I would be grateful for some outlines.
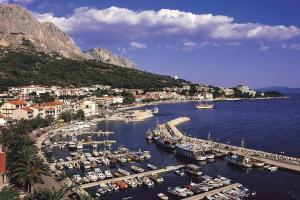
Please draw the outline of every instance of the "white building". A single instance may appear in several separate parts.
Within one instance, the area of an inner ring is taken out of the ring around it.
[[[207,100],[212,100],[213,98],[213,94],[211,93],[204,93],[204,98]]]

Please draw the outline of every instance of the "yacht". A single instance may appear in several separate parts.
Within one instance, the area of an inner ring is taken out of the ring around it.
[[[83,148],[83,144],[80,142],[78,142],[76,147],[78,151],[79,150],[82,150]]]
[[[105,170],[104,173],[105,177],[108,178],[113,178],[113,176],[110,170]]]
[[[129,176],[130,174],[131,173],[123,169],[119,168],[118,169],[117,171],[125,176]]]
[[[157,137],[156,140],[157,145],[162,147],[170,149],[174,149],[176,144],[176,142],[171,139],[167,138],[165,138]]]
[[[145,159],[151,159],[151,155],[149,151],[144,151],[143,156]]]
[[[76,183],[80,183],[82,181],[82,177],[78,174],[74,174],[76,175],[73,175],[73,181]]]
[[[194,175],[199,176],[203,173],[199,170],[202,169],[198,166],[193,164],[188,164],[185,169],[186,173],[191,174],[189,175]]]
[[[243,167],[250,168],[252,167],[252,164],[250,163],[250,159],[246,157],[242,156],[234,155],[230,156],[229,157],[228,155],[227,160],[229,163]]]
[[[91,163],[89,161],[85,161],[83,164],[83,168],[85,172],[86,170],[86,172],[91,170]]]
[[[158,183],[162,183],[164,180],[162,177],[157,174],[152,174],[151,176],[150,174],[150,178],[155,182]]]
[[[69,141],[67,144],[69,150],[73,150],[77,149],[76,144],[76,142],[74,141]]]
[[[94,171],[95,175],[101,180],[105,179],[106,177],[102,172],[100,168],[95,168]]]
[[[89,181],[96,182],[98,180],[98,176],[93,172],[89,171],[91,172],[86,172],[86,177],[87,177],[91,180]]]
[[[168,193],[181,197],[187,197],[187,194],[185,190],[183,189],[185,188],[175,187],[169,187],[167,191],[168,191]]]
[[[177,154],[188,158],[194,160],[198,161],[202,161],[206,160],[206,157],[203,150],[201,148],[197,148],[195,145],[188,143],[184,143],[182,144],[178,144],[175,146],[176,152]]]
[[[143,184],[149,187],[150,187],[154,186],[154,182],[148,177],[146,176],[142,178]]]
[[[164,200],[168,200],[168,196],[163,193],[159,193],[158,195],[159,199]]]

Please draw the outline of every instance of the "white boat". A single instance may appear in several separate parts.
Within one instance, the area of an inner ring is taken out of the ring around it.
[[[143,156],[145,159],[151,159],[151,156],[150,151],[144,151]]]
[[[91,163],[89,161],[85,161],[83,164],[83,168],[85,172],[86,170],[86,172],[91,170]]]
[[[168,191],[168,193],[181,197],[187,197],[187,194],[185,190],[183,189],[185,188],[175,187],[169,187],[167,191]]]
[[[146,176],[142,178],[143,184],[149,187],[150,187],[154,186],[154,182],[148,177]]]
[[[153,110],[153,114],[158,114],[159,110],[157,106],[155,106]]]
[[[153,170],[156,170],[157,168],[157,166],[151,164],[147,164],[147,167]]]
[[[135,165],[133,165],[130,167],[132,171],[133,170],[135,172],[140,173],[144,172],[144,169],[139,167]]]
[[[246,157],[235,155],[231,155],[233,156],[229,156],[228,155],[227,160],[229,163],[243,167],[250,168],[252,167],[252,164],[250,163],[250,159]]]
[[[185,174],[183,170],[178,170],[180,169],[176,170],[175,169],[174,173],[180,176],[184,176]]]
[[[91,180],[89,181],[96,182],[98,180],[98,176],[93,172],[86,172],[86,177],[87,177]]]
[[[106,177],[102,172],[100,168],[95,168],[94,171],[95,175],[99,178],[97,179],[104,180]]]
[[[201,103],[200,103],[195,107],[198,109],[210,109],[214,108],[213,104]]]
[[[112,178],[113,176],[110,170],[105,170],[104,173],[105,177],[108,178]]]
[[[206,158],[209,159],[214,159],[215,158],[214,154],[206,154]]]
[[[74,174],[76,175],[73,175],[73,181],[76,183],[80,183],[82,181],[82,177],[78,174]]]
[[[80,142],[78,142],[76,148],[77,146],[77,150],[82,150],[83,148],[83,144]]]
[[[117,171],[125,176],[129,176],[130,174],[131,173],[123,169],[119,168],[118,169]]]
[[[190,159],[198,161],[202,161],[206,160],[206,157],[204,152],[202,148],[200,148],[193,144],[189,143],[181,143],[183,144],[178,144],[175,146],[176,152],[176,154],[183,156]]]
[[[158,196],[161,200],[168,200],[168,196],[163,193],[159,193]]]

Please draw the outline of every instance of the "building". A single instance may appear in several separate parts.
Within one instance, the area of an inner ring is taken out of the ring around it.
[[[19,120],[24,119],[29,120],[33,118],[38,116],[39,115],[39,111],[36,109],[29,107],[25,107],[21,108],[18,109],[14,110],[13,109],[12,115],[12,119],[17,120]]]
[[[203,95],[206,100],[212,100],[213,98],[213,94],[211,93],[204,93],[204,95]]]
[[[28,102],[21,100],[11,100],[13,101],[9,101],[5,103],[1,106],[1,114],[5,116],[7,118],[12,118],[12,115],[14,110],[28,106],[29,104]]]
[[[241,91],[243,93],[248,93],[250,89],[249,88],[247,85],[238,85],[237,88],[237,90]]]
[[[222,91],[224,92],[225,96],[230,96],[235,94],[233,93],[235,93],[233,89],[229,88],[223,88]]]
[[[0,126],[5,126],[7,124],[6,117],[4,115],[0,114]]]
[[[64,103],[60,101],[55,101],[53,102],[49,102],[43,103],[39,106],[40,114],[41,117],[44,118],[47,116],[53,116],[56,120],[63,111],[65,107]]]

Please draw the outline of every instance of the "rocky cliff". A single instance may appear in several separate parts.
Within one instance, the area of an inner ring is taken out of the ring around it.
[[[117,55],[114,54],[110,51],[106,49],[102,48],[95,48],[86,52],[86,54],[90,56],[93,59],[101,61],[107,63],[120,66],[122,67],[133,68],[137,68],[137,66],[130,60],[124,57]]]

